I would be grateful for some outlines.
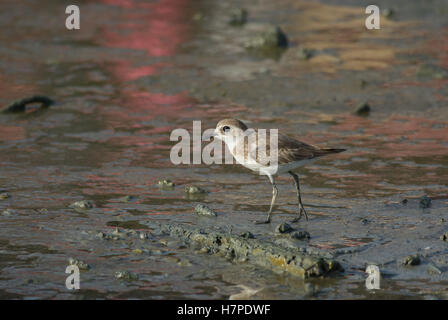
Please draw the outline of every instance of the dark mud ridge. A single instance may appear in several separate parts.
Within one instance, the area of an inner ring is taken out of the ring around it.
[[[40,108],[43,109],[47,108],[55,103],[53,100],[45,96],[41,96],[35,95],[37,96],[33,96],[21,99],[13,102],[6,106],[2,108],[0,108],[0,113],[14,113],[25,112],[26,110],[26,106],[32,104],[39,104]]]
[[[298,248],[286,248],[267,240],[261,240],[241,235],[232,234],[227,231],[221,230],[208,232],[196,227],[174,224],[169,224],[147,223],[148,227],[152,229],[154,234],[160,233],[169,235],[181,239],[200,252],[224,257],[234,262],[249,263],[278,272],[287,272],[301,278],[322,277],[343,272],[342,266],[336,261],[331,258],[321,256],[305,252],[301,252]]]

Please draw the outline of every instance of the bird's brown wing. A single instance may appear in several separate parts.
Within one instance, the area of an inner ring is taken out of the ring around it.
[[[314,158],[318,156],[319,152],[319,148],[308,144],[287,136],[279,134],[278,139],[278,163],[282,164]]]
[[[342,152],[346,149],[322,148],[302,142],[296,139],[280,134],[278,136],[278,164],[284,164],[296,161],[311,159],[329,154]],[[271,147],[269,137],[266,142],[266,149],[260,148],[258,144],[248,148],[251,157],[261,163],[269,163],[270,151]]]

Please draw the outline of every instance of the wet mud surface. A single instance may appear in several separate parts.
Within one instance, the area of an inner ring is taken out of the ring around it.
[[[448,271],[448,54],[448,5],[444,0],[425,4],[415,1],[377,1],[382,10],[381,30],[368,31],[364,28],[365,6],[357,1],[245,1],[246,17],[240,12],[240,1],[136,0],[81,1],[81,31],[65,30],[65,3],[48,0],[24,4],[3,0],[0,15],[0,40],[0,109],[17,100],[42,94],[56,103],[46,108],[27,107],[26,112],[0,114],[0,298],[30,299],[142,298],[147,299],[227,299],[231,298],[282,299],[447,299]],[[236,165],[173,165],[170,161],[170,132],[176,128],[192,129],[193,120],[202,120],[202,130],[213,128],[221,118],[238,117],[252,127],[279,128],[281,132],[318,145],[347,148],[347,152],[323,158],[301,169],[302,198],[311,219],[292,224],[293,232],[279,234],[277,226],[292,219],[297,210],[293,180],[286,175],[276,178],[279,191],[272,225],[253,225],[253,220],[264,219],[272,192],[267,179]],[[74,292],[65,289],[66,267],[70,264],[81,265],[81,290]],[[376,263],[382,272],[381,290],[370,291],[365,288],[366,266]],[[298,259],[310,259],[310,266],[320,265],[321,271],[309,276],[289,269],[288,265],[305,266]],[[269,40],[260,39],[278,25],[287,37],[288,47],[271,31]],[[196,214],[197,205],[207,205],[217,216]],[[286,259],[269,259],[269,249]],[[336,263],[339,272],[323,272]],[[367,103],[371,111],[356,112]],[[254,243],[262,252],[253,256]],[[192,241],[192,233],[203,240]]]

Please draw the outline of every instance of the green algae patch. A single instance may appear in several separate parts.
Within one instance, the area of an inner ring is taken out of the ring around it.
[[[279,273],[285,272],[303,279],[314,277],[324,277],[342,272],[343,269],[339,262],[332,259],[326,258],[301,251],[297,248],[286,248],[266,240],[261,241],[255,238],[247,238],[231,234],[223,230],[208,232],[199,228],[185,225],[149,223],[151,229],[158,229],[164,234],[168,234],[174,237],[180,238],[188,244],[196,249],[196,253],[206,253],[222,257],[236,263],[241,262],[253,264]]]

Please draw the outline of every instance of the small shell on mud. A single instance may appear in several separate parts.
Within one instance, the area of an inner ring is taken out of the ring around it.
[[[421,261],[420,257],[417,253],[416,255],[411,255],[406,257],[402,260],[402,264],[405,265],[410,265],[412,266],[419,265]]]
[[[159,186],[163,188],[174,188],[175,185],[171,180],[167,179],[163,179],[165,180],[160,180],[158,183]]]
[[[7,199],[11,197],[9,193],[5,191],[0,191],[0,200],[3,200]]]
[[[419,203],[420,208],[427,208],[431,207],[431,198],[430,198],[426,195],[425,195],[420,198]]]
[[[69,258],[68,261],[69,265],[73,265],[77,266],[80,270],[84,270],[86,271],[90,269],[91,269],[90,265],[81,260],[78,260],[73,258]]]
[[[136,199],[137,197],[132,195],[128,195],[123,197],[122,197],[117,200],[120,202],[127,203],[132,201]]]
[[[305,231],[295,231],[291,233],[291,238],[292,238],[300,240],[306,240],[310,239],[310,235],[309,232]]]
[[[209,192],[206,190],[196,186],[185,186],[185,192],[188,194],[204,194]]]
[[[254,239],[255,237],[251,232],[247,231],[243,233],[240,236],[243,238],[250,239]]]
[[[314,53],[313,50],[306,48],[300,48],[297,52],[296,57],[302,60],[308,60],[312,57]]]
[[[143,240],[148,239],[149,237],[147,233],[141,232],[143,233],[139,233],[139,238]]]
[[[229,22],[230,25],[235,26],[241,26],[245,24],[247,22],[248,12],[246,9],[240,8],[237,8],[233,9],[230,15]]]
[[[448,232],[445,232],[444,234],[440,236],[440,239],[443,241],[448,241]]]
[[[138,280],[139,278],[138,274],[128,271],[124,270],[123,271],[119,271],[115,272],[115,278],[119,280],[126,280],[130,281],[134,280]]]
[[[361,116],[366,116],[370,114],[371,108],[369,104],[367,103],[361,103],[361,104],[357,106],[354,112],[356,115]]]
[[[195,208],[195,213],[198,215],[214,217],[218,216],[217,215],[217,214],[214,210],[207,206],[202,204],[198,204]]]
[[[293,231],[293,228],[287,223],[285,222],[280,224],[275,228],[276,233],[284,234],[285,233],[289,233]]]
[[[80,209],[84,210],[93,208],[94,206],[93,202],[89,200],[80,200],[82,201],[77,201],[69,205],[69,208],[76,209]]]
[[[1,214],[4,216],[10,216],[15,214],[16,212],[14,210],[10,209],[5,209]]]
[[[288,38],[284,32],[280,27],[276,26],[268,26],[264,31],[260,33],[256,36],[250,39],[244,44],[247,49],[256,49],[277,48],[287,48],[289,44]]]
[[[393,17],[395,14],[395,10],[391,8],[386,8],[382,10],[382,15],[387,18]]]
[[[192,266],[192,264],[189,260],[185,259],[181,259],[176,263],[180,266],[186,267],[191,266]]]

